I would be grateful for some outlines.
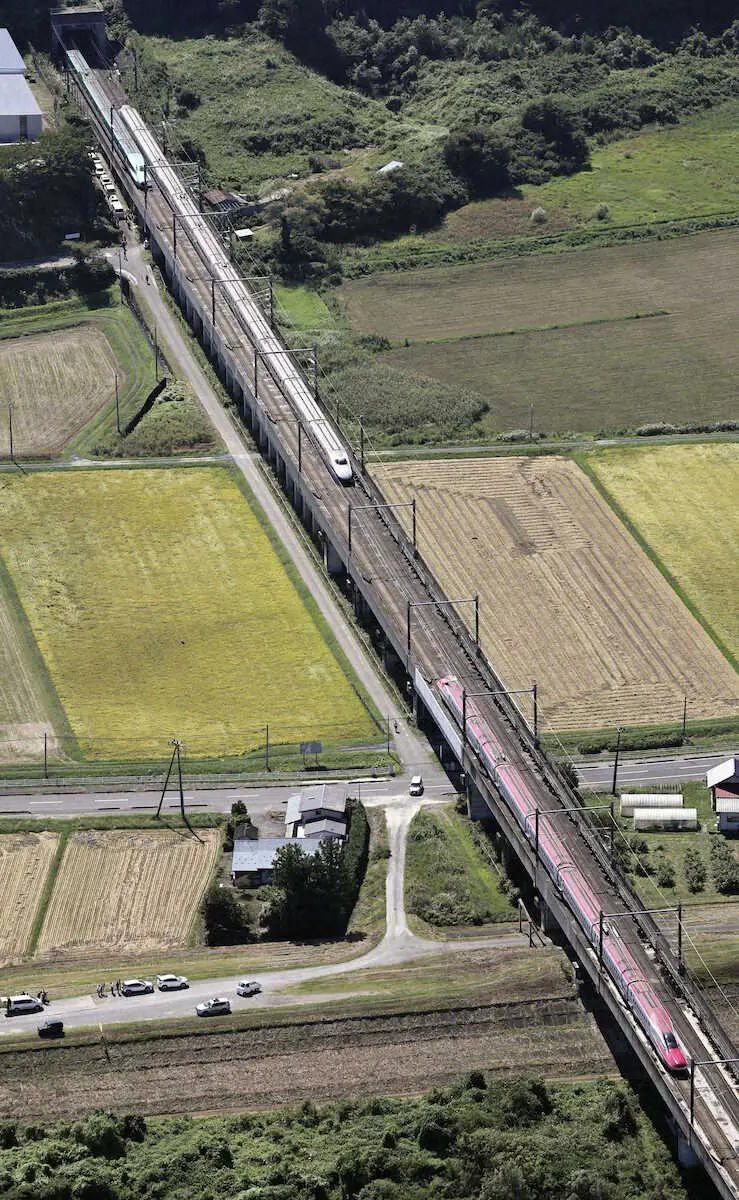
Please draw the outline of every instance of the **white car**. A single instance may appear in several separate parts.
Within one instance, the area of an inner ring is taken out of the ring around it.
[[[170,974],[158,974],[156,978],[157,987],[160,991],[177,990],[189,988],[189,982],[186,977]]]
[[[228,998],[222,998],[216,997],[200,1003],[196,1007],[196,1013],[200,1016],[226,1015],[231,1013],[231,1005]]]
[[[422,777],[419,775],[412,777],[410,783],[409,792],[410,796],[421,796],[424,792],[424,787]]]
[[[122,982],[121,989],[121,994],[125,996],[149,994],[154,992],[154,986],[151,981],[136,979],[130,979]]]
[[[250,997],[261,993],[261,985],[255,981],[240,980],[236,989],[237,995],[244,997]]]
[[[10,1016],[43,1011],[44,1007],[40,999],[25,993],[14,996],[7,997],[6,1002],[6,1015]]]

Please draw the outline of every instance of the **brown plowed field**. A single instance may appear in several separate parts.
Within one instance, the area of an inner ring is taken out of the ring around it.
[[[417,499],[419,549],[449,596],[480,595],[481,642],[488,657],[509,688],[523,688],[537,680],[547,726],[556,730],[578,730],[681,720],[684,695],[692,719],[734,714],[738,682],[736,673],[576,464],[566,459],[543,457],[393,463],[374,467],[373,472],[389,501]],[[469,620],[472,609],[465,606],[459,613]]]
[[[57,835],[49,832],[0,835],[0,949],[0,966],[26,953],[33,926],[42,896],[47,876],[57,848]]]
[[[14,338],[0,343],[0,395],[13,404],[12,424],[14,453],[18,455],[43,454],[58,449],[86,424],[111,397],[114,390],[114,372],[118,365],[105,335],[97,325],[88,323],[71,328]],[[0,420],[0,457],[9,454],[9,430],[6,412]]]
[[[162,946],[178,946],[186,942],[199,901],[215,864],[221,835],[218,829],[199,830],[201,840],[165,830],[143,831],[80,832],[71,835],[59,871],[38,944],[39,954],[85,946],[98,949],[144,950]]]
[[[575,999],[556,998],[504,1005],[479,1004],[459,1009],[331,1020],[295,1018],[295,1023],[237,1030],[222,1027],[193,1035],[159,1038],[155,1034],[127,1043],[111,1032],[101,1044],[1,1052],[0,1064],[7,1087],[0,1086],[0,1119],[43,1116],[48,1119],[81,1115],[99,1107],[156,1114],[215,1112],[247,1108],[270,1108],[301,1100],[418,1094],[458,1080],[467,1070],[480,1069],[491,1075],[530,1075],[558,1078],[600,1076],[614,1071],[614,1062],[592,1019],[584,1014]],[[22,1077],[22,1088],[13,1085]]]

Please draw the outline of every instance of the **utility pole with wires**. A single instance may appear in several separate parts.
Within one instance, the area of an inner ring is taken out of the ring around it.
[[[181,765],[181,742],[175,738],[169,743],[173,748],[169,766],[165,779],[155,818],[160,819],[164,798],[175,761],[177,762],[177,772],[180,803],[180,809],[183,821],[192,835],[200,842],[202,841],[188,821],[185,809]]]

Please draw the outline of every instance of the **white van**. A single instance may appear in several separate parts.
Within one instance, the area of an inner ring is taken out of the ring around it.
[[[44,1006],[39,999],[28,994],[22,994],[14,996],[7,997],[6,1008],[6,1012],[8,1016],[43,1011]]]

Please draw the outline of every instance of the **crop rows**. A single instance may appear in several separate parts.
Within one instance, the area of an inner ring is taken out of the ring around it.
[[[2,898],[0,905],[0,964],[19,958],[26,952],[46,880],[57,846],[57,835],[49,832],[13,834],[0,835],[0,894]]]
[[[526,688],[536,678],[547,723],[557,731],[680,720],[684,695],[693,718],[731,714],[736,693],[736,673],[578,467],[569,460],[549,458],[400,463],[375,468],[376,478],[390,501],[417,499],[419,549],[450,596],[480,595],[481,640],[487,655],[509,688]],[[469,620],[470,610],[460,609]]]
[[[144,950],[179,945],[187,940],[197,905],[215,864],[218,850],[219,830],[199,830],[201,840],[164,830],[148,832],[135,831],[79,832],[70,836],[38,943],[38,953],[86,947]]]
[[[109,343],[101,330],[92,323],[0,342],[0,393],[13,404],[13,441],[15,454],[47,453],[62,445],[76,432],[81,429],[111,396],[113,391],[113,374],[116,364]],[[4,415],[0,422],[0,456],[7,456],[10,448],[8,423]]]

